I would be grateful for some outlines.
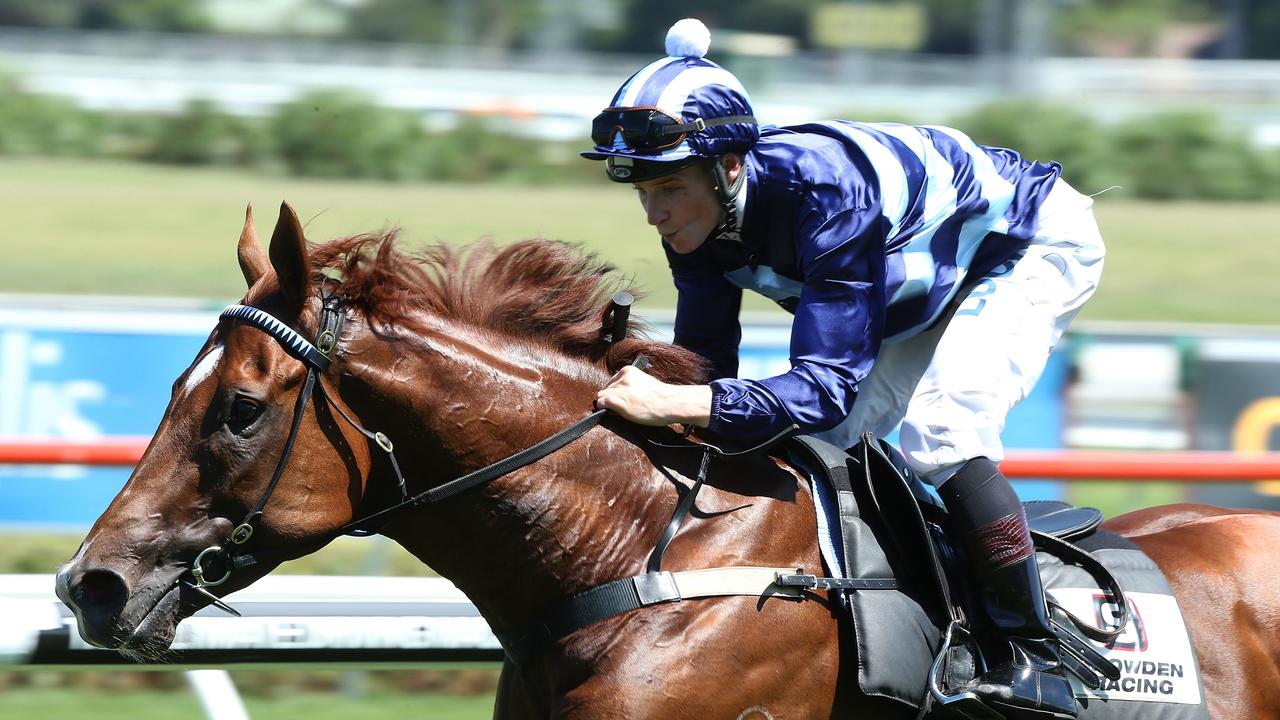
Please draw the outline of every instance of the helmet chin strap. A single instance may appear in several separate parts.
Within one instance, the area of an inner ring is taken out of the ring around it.
[[[746,178],[746,166],[742,165],[739,172],[732,182],[728,178],[727,173],[720,157],[709,159],[709,166],[723,210],[721,223],[712,231],[710,238],[715,239],[740,240],[740,219],[738,211],[737,198],[743,188]]]

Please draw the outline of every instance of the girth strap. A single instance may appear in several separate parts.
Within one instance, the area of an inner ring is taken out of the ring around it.
[[[829,579],[804,574],[802,569],[743,566],[715,568],[674,572],[662,571],[627,577],[600,585],[567,598],[552,608],[537,621],[520,631],[496,634],[508,656],[516,663],[524,662],[555,641],[590,625],[643,607],[701,597],[732,596],[776,597],[795,600],[805,599],[807,589],[824,587],[820,583]],[[843,582],[858,582],[861,586],[857,589],[886,589],[897,586],[893,579],[869,579],[857,580],[839,579]]]
[[[899,588],[895,578],[822,577],[808,574],[798,568],[731,567],[675,572],[661,571],[661,562],[666,549],[688,515],[708,475],[712,458],[741,456],[762,451],[794,433],[797,428],[792,425],[762,443],[741,451],[729,452],[708,443],[672,444],[646,439],[652,446],[670,449],[696,449],[702,453],[696,478],[677,505],[672,517],[647,561],[647,573],[617,580],[583,591],[559,602],[537,621],[522,630],[496,635],[513,662],[523,662],[554,641],[600,621],[646,606],[696,597],[742,595],[804,599],[810,590],[890,590]]]
[[[868,578],[824,577],[799,573],[788,575],[779,575],[778,582],[782,586],[830,590],[868,590],[899,589],[897,578]]]

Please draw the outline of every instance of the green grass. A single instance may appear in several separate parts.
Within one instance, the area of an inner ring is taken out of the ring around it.
[[[1108,247],[1101,287],[1080,316],[1084,319],[1214,323],[1280,324],[1280,285],[1276,281],[1277,244],[1280,240],[1280,203],[1166,203],[1110,201],[1096,204],[1096,215]]]
[[[450,695],[435,693],[377,692],[354,695],[332,692],[301,691],[281,694],[273,697],[244,697],[244,704],[250,717],[277,720],[348,720],[352,718],[398,720],[417,718],[436,720],[478,720],[492,717],[493,701],[492,696]],[[0,720],[173,720],[177,718],[203,718],[204,714],[195,695],[187,691],[132,691],[110,690],[70,691],[60,688],[13,688],[0,691]]]
[[[0,267],[0,288],[10,292],[33,292],[189,296],[223,299],[240,297],[244,288],[234,253],[246,203],[253,203],[260,239],[268,241],[281,201],[289,201],[304,222],[310,240],[321,240],[400,226],[405,240],[417,244],[442,241],[457,245],[487,236],[504,243],[537,236],[579,243],[640,278],[669,305],[672,292],[658,238],[648,229],[632,191],[607,184],[534,188],[511,185],[420,185],[295,179],[228,171],[81,161],[0,159],[0,197],[22,201],[6,203],[0,241],[6,260]]]
[[[309,180],[213,169],[194,169],[91,161],[0,159],[0,198],[6,199],[0,231],[0,291],[181,296],[226,300],[240,297],[244,288],[233,253],[247,203],[254,203],[260,237],[268,238],[280,201],[289,200],[304,221],[313,241],[400,226],[407,241],[463,243],[487,236],[503,243],[539,235],[579,243],[636,277],[651,295],[644,308],[671,308],[675,298],[658,239],[646,224],[631,190],[604,182],[584,186],[438,185]],[[1280,323],[1280,295],[1274,275],[1280,204],[1133,202],[1108,198],[1098,204],[1097,215],[1109,248],[1102,287],[1083,313],[1081,319],[1233,323]],[[750,296],[748,309],[770,309],[769,302]]]

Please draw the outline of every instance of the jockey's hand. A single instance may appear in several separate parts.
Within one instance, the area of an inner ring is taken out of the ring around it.
[[[711,387],[707,385],[675,385],[663,383],[640,369],[629,365],[617,372],[597,394],[596,407],[609,409],[634,423],[650,426],[662,426],[674,423],[690,424],[705,428],[709,425],[712,397]]]

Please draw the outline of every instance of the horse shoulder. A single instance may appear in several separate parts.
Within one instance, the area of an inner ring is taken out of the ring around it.
[[[686,718],[843,717],[844,706],[863,707],[865,700],[844,697],[839,690],[842,673],[838,613],[822,593],[803,600],[738,595],[694,598],[647,607],[604,621],[569,637],[561,647],[561,657],[551,660],[557,716],[580,718]],[[714,461],[710,478],[663,558],[663,570],[680,571],[737,566],[821,568],[813,503],[806,480],[784,464],[761,458],[725,459]],[[593,671],[584,676],[571,670],[589,664]]]

